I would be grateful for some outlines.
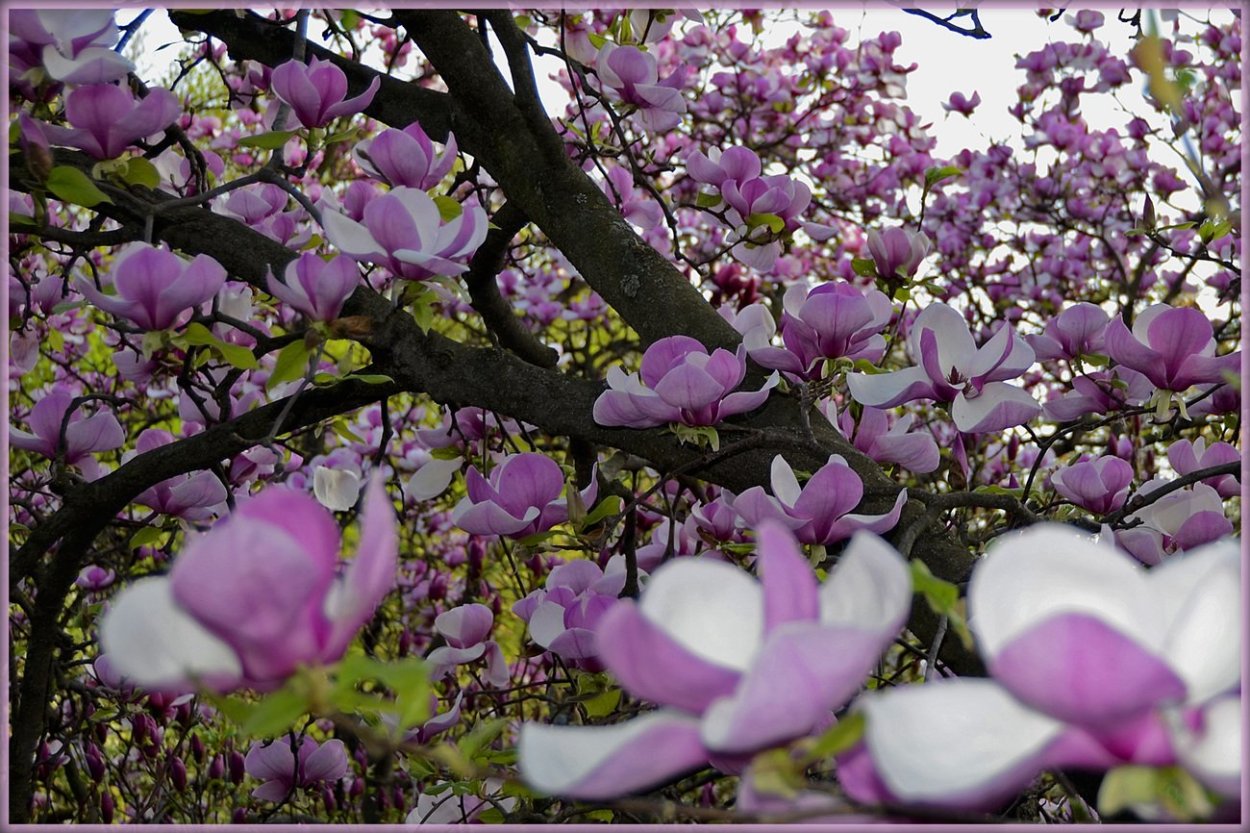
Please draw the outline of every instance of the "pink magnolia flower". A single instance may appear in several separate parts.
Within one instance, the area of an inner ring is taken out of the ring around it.
[[[72,466],[88,459],[93,452],[106,451],[118,448],[125,442],[125,433],[114,415],[106,408],[88,417],[80,407],[70,415],[65,431],[63,447],[61,443],[61,428],[75,395],[67,386],[57,385],[34,404],[28,418],[30,433],[9,425],[9,442],[12,447],[34,452],[53,460],[59,452],[63,453],[65,462]]]
[[[867,243],[869,254],[875,264],[878,276],[887,283],[910,278],[914,276],[920,264],[930,251],[930,242],[923,232],[909,230],[902,227],[894,227],[882,231],[870,230],[867,235]]]
[[[818,406],[826,416],[855,447],[878,463],[894,463],[916,473],[928,473],[936,470],[940,463],[940,452],[933,434],[922,428],[915,431],[911,430],[915,422],[915,415],[909,413],[895,420],[885,410],[864,406],[857,421],[848,407],[837,413],[832,401],[826,400]]]
[[[662,83],[658,81],[658,65],[655,56],[632,46],[618,46],[608,43],[600,49],[596,63],[596,70],[600,80],[618,100],[638,107],[641,120],[648,130],[655,132],[670,130],[676,126],[687,109],[680,90],[672,84],[680,84],[680,74],[675,74]]]
[[[509,456],[492,469],[488,479],[480,474],[476,467],[470,466],[465,478],[468,493],[453,510],[452,523],[468,532],[480,535],[501,535],[518,539],[546,531],[568,520],[567,500],[560,497],[565,488],[564,474],[559,465],[542,453],[523,453]],[[584,506],[591,507],[597,495],[597,479],[593,476],[588,486],[578,494]]]
[[[457,157],[457,146],[454,136],[449,133],[442,154],[436,154],[433,144],[419,123],[415,121],[402,130],[392,128],[381,132],[375,138],[359,143],[353,150],[353,156],[362,169],[372,177],[383,180],[392,187],[409,187],[428,190],[438,185],[452,169]]]
[[[626,575],[623,556],[614,556],[605,570],[588,560],[571,561],[552,569],[543,588],[534,591],[512,606],[512,611],[527,623],[530,637],[536,644],[578,667],[594,671],[602,670],[594,640],[595,628],[604,615],[616,602],[625,583]]]
[[[224,510],[228,494],[224,485],[213,471],[202,470],[167,479],[145,490],[135,498],[135,502],[160,512],[189,521],[205,521]],[[123,464],[136,456],[174,442],[172,433],[161,429],[150,428],[143,431],[137,439],[135,451],[123,455]]]
[[[1199,437],[1193,441],[1181,440],[1173,443],[1168,447],[1167,454],[1169,461],[1178,474],[1183,476],[1203,469],[1223,464],[1239,462],[1241,457],[1235,447],[1225,442],[1218,442],[1208,445],[1205,438]],[[1202,481],[1216,490],[1221,497],[1227,499],[1241,494],[1241,489],[1236,477],[1232,475],[1223,475]]]
[[[152,691],[189,691],[199,682],[221,691],[244,686],[266,691],[279,685],[301,665],[332,663],[341,657],[357,631],[396,583],[397,539],[393,509],[379,478],[367,487],[357,557],[337,576],[340,535],[332,516],[310,496],[274,486],[239,504],[233,514],[207,532],[191,539],[168,575],[142,579],[116,596],[100,625],[100,640],[115,670],[135,684]]]
[[[901,489],[891,510],[883,515],[852,514],[852,510],[860,503],[863,495],[863,482],[840,455],[833,455],[801,488],[792,468],[782,455],[775,455],[771,467],[771,496],[760,486],[750,487],[733,499],[733,507],[746,527],[756,527],[767,521],[778,522],[790,529],[802,543],[827,545],[849,538],[860,529],[880,534],[894,527],[906,502],[906,491]]]
[[[972,98],[967,98],[962,92],[956,92],[952,93],[947,102],[942,104],[943,109],[949,112],[956,112],[966,116],[971,116],[976,108],[981,102],[981,98],[978,91],[974,91]]]
[[[1015,332],[1011,325],[1003,325],[982,347],[977,348],[964,317],[946,304],[933,303],[922,311],[913,323],[907,339],[909,354],[921,364],[904,370],[880,374],[848,374],[847,381],[852,396],[860,403],[871,407],[888,408],[918,399],[928,399],[951,404],[951,416],[957,428],[963,433],[983,433],[999,431],[1028,422],[1041,412],[1041,407],[1027,392],[1002,381],[1019,376],[1034,363],[1034,352]]]
[[[864,292],[847,283],[839,281],[819,284],[812,289],[797,283],[783,295],[783,312],[780,325],[784,348],[774,347],[771,341],[776,329],[772,316],[762,304],[752,304],[739,314],[733,325],[743,334],[743,342],[751,359],[764,367],[779,370],[798,378],[813,380],[823,376],[825,361],[844,357],[853,360],[864,358],[876,364],[884,355],[886,344],[881,332],[888,325],[893,313],[893,305],[884,294],[874,289]]]
[[[277,281],[270,271],[267,277],[267,286],[272,294],[312,320],[327,322],[338,318],[343,305],[361,282],[358,265],[347,257],[335,256],[327,260],[314,253],[306,252],[286,266],[285,281]]]
[[[415,188],[399,187],[370,201],[363,209],[363,225],[335,211],[324,211],[323,222],[327,238],[340,250],[357,261],[374,263],[384,266],[396,275],[409,280],[420,280],[437,275],[456,276],[468,270],[467,261],[485,239],[488,224],[486,214],[474,199],[464,203],[458,216],[445,222],[435,201],[424,191]]]
[[[1240,560],[1236,542],[1224,541],[1147,571],[1114,548],[1096,543],[1067,527],[1039,525],[1000,541],[977,567],[969,591],[969,623],[993,679],[950,680],[890,689],[861,700],[867,719],[864,743],[838,764],[840,784],[858,801],[991,809],[1020,791],[1043,770],[1062,766],[1102,770],[1123,763],[1165,767],[1182,761],[1172,722],[1237,688],[1240,675]]]
[[[593,418],[601,425],[612,427],[649,428],[672,422],[693,426],[711,426],[732,415],[749,411],[762,405],[779,379],[775,371],[758,391],[730,393],[742,383],[746,373],[746,348],[740,345],[736,354],[719,348],[709,354],[703,345],[691,337],[679,335],[656,340],[644,353],[639,374],[625,374],[617,365],[609,369],[607,379],[609,389],[599,396],[593,408]]]
[[[71,128],[55,125],[44,125],[43,129],[51,143],[78,148],[100,160],[116,158],[136,141],[163,131],[175,121],[181,112],[181,106],[176,94],[162,88],[152,88],[142,100],[136,100],[129,89],[110,84],[93,84],[78,87],[69,93],[65,102],[65,112]]]
[[[488,638],[493,625],[493,612],[484,605],[475,603],[461,606],[441,613],[435,620],[435,630],[445,638],[447,644],[431,651],[426,660],[431,668],[430,677],[433,682],[452,673],[456,665],[466,664],[487,657],[486,681],[497,688],[507,687],[509,679],[508,664],[498,644]]]
[[[315,787],[323,782],[335,782],[347,773],[348,759],[345,747],[341,740],[331,739],[322,744],[305,734],[298,748],[298,756],[293,752],[294,738],[288,737],[267,743],[253,742],[244,761],[246,774],[264,782],[250,793],[255,798],[276,803],[285,802],[295,789]]]
[[[1117,543],[1144,564],[1157,565],[1179,553],[1231,536],[1235,526],[1225,517],[1223,500],[1217,491],[1204,483],[1197,483],[1191,487],[1171,492],[1124,519],[1134,525],[1114,532]],[[1137,493],[1143,496],[1167,484],[1166,480],[1156,478],[1142,485]]]
[[[208,255],[198,255],[189,263],[174,253],[145,243],[134,243],[122,248],[112,265],[110,276],[116,295],[107,295],[97,289],[92,281],[82,276],[74,286],[98,307],[149,331],[162,330],[175,326],[189,310],[213,298],[226,282],[226,270]]]
[[[1104,456],[1094,460],[1089,460],[1059,469],[1051,475],[1051,484],[1060,495],[1082,508],[1099,515],[1108,515],[1124,505],[1133,476],[1133,466],[1116,456]]]
[[[1223,382],[1223,372],[1237,373],[1240,365],[1240,351],[1216,357],[1212,324],[1200,310],[1190,307],[1175,308],[1165,304],[1154,304],[1136,316],[1131,333],[1120,317],[1114,317],[1106,329],[1105,340],[1107,349],[1114,360],[1145,375],[1157,388],[1179,392],[1201,383]]]
[[[118,33],[112,9],[13,9],[9,17],[11,71],[16,70],[14,77],[41,65],[54,80],[72,84],[104,84],[124,78],[134,67],[133,63],[110,48],[117,41]]]
[[[353,98],[346,99],[348,83],[344,71],[331,62],[314,58],[307,64],[292,60],[280,65],[273,70],[271,77],[271,88],[280,99],[290,105],[295,116],[304,127],[313,128],[324,127],[336,118],[361,112],[371,103],[380,85],[380,78],[375,76],[363,93]]]
[[[715,760],[725,763],[815,732],[832,722],[832,711],[852,698],[905,621],[911,602],[911,583],[903,558],[873,535],[857,535],[822,587],[790,534],[779,524],[766,524],[759,529],[758,581],[728,562],[687,558],[666,563],[655,572],[638,601],[620,600],[604,616],[594,634],[601,661],[631,695],[660,704],[663,708],[611,727],[523,725],[519,741],[519,765],[524,780],[544,793],[592,800],[609,798],[650,787]]]
[[[1040,361],[1059,359],[1072,360],[1084,355],[1098,354],[1104,352],[1104,333],[1111,317],[1098,306],[1084,301],[1066,308],[1057,316],[1048,321],[1043,334],[1025,336]]]
[[[1108,370],[1091,372],[1074,377],[1072,381],[1072,391],[1053,395],[1043,406],[1043,413],[1047,419],[1059,422],[1066,422],[1078,419],[1087,414],[1102,414],[1141,404],[1149,400],[1155,388],[1148,378],[1142,374],[1123,366],[1118,366]]]

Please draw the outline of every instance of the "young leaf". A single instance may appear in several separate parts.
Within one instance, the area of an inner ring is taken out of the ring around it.
[[[47,189],[59,199],[65,202],[79,205],[90,208],[100,203],[111,203],[111,199],[99,189],[87,175],[77,168],[62,165],[53,167],[46,181]]]

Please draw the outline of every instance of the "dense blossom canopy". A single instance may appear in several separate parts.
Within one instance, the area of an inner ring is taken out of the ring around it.
[[[483,823],[885,821],[1235,821],[1240,815],[1242,461],[1240,15],[1224,10],[922,12],[885,5],[864,11],[295,9],[9,11],[10,120],[7,324],[10,572],[10,820],[49,823]],[[980,72],[916,94],[943,66],[911,60],[918,40]],[[979,51],[1005,28],[1030,39],[1012,65],[992,66]]]

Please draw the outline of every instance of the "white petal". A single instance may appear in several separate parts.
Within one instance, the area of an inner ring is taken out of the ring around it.
[[[333,211],[324,211],[322,215],[322,224],[328,240],[341,251],[357,259],[371,259],[385,256],[380,246],[365,226],[340,213]]]
[[[855,534],[820,591],[821,624],[826,625],[852,625],[868,629],[900,627],[911,609],[912,585],[909,570],[903,558],[893,547],[872,533],[860,531]]]
[[[535,610],[529,622],[529,629],[530,635],[534,642],[544,648],[549,648],[554,639],[566,631],[565,622],[565,608],[553,602],[543,601]]]
[[[1065,526],[1045,524],[1002,537],[976,569],[969,588],[969,625],[976,636],[983,656],[989,661],[1012,639],[1045,619],[1067,613],[1086,613],[1094,616],[1155,652],[1162,644],[1164,628],[1146,588],[1144,571],[1127,555],[1092,541],[1087,535]]]
[[[1239,680],[1242,636],[1240,551],[1236,541],[1224,540],[1167,560],[1148,573],[1147,581],[1154,593],[1157,617],[1162,621],[1166,632],[1163,645],[1164,657],[1185,681],[1191,703],[1202,702],[1235,687]]]
[[[775,455],[771,465],[771,481],[774,496],[788,507],[793,507],[800,497],[801,490],[796,477],[792,468],[782,455]]]
[[[992,680],[968,679],[898,687],[862,699],[867,718],[866,740],[878,773],[892,793],[904,801],[927,801],[948,803],[962,793],[974,793],[1040,754],[1063,730],[1063,724],[1024,706]]]
[[[763,625],[763,596],[761,586],[743,570],[726,562],[697,559],[677,559],[657,569],[641,598],[639,609],[646,618],[661,628],[680,645],[708,661],[737,670],[746,670],[761,640]]]
[[[176,605],[168,577],[144,578],[124,590],[114,599],[100,624],[100,637],[102,648],[116,674],[141,687],[153,689],[193,689],[195,678],[217,683],[229,679],[238,679],[242,668],[234,651]]]
[[[1202,731],[1193,734],[1183,725],[1173,726],[1173,740],[1182,765],[1208,786],[1227,797],[1235,797],[1239,791],[1242,760],[1242,710],[1239,697],[1234,695],[1217,700],[1204,710]]]
[[[434,458],[421,467],[409,480],[404,488],[405,496],[412,501],[422,501],[432,499],[443,493],[449,486],[456,472],[460,470],[463,460],[459,457],[448,460]]]
[[[344,469],[333,469],[319,465],[314,472],[314,495],[323,506],[334,511],[348,511],[355,505],[361,485],[360,476],[354,472]]]

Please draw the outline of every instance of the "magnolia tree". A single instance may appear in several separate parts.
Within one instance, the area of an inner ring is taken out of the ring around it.
[[[898,33],[852,35],[836,12],[170,11],[187,43],[166,78],[146,77],[124,56],[145,39],[146,12],[120,27],[112,11],[9,11],[9,819],[42,822],[477,822],[906,820],[1237,820],[1240,773],[1240,79],[1241,19],[1235,14],[1026,13],[1042,47],[1018,57],[1012,136],[940,157],[931,125],[907,107]],[[950,121],[982,117],[979,91],[959,90],[944,104]],[[1102,40],[1110,29],[1136,45],[1119,53]],[[934,27],[959,50],[975,43]]]

